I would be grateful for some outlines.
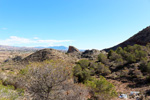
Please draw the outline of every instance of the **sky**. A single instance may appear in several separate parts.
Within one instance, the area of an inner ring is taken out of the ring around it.
[[[67,46],[72,45],[80,49],[102,49],[111,47],[120,43],[124,41],[138,32],[144,28],[150,25],[150,0],[0,0],[0,45],[23,46],[33,47],[40,46],[45,46],[43,47],[52,46],[60,46],[58,45]]]

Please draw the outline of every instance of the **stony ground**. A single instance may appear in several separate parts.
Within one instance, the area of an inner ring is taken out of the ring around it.
[[[150,90],[150,86],[145,86],[134,88],[129,87],[129,85],[134,85],[134,83],[130,82],[126,82],[128,81],[124,82],[119,81],[115,80],[109,79],[107,80],[112,83],[116,86],[116,89],[118,93],[118,97],[111,100],[122,100],[124,99],[120,99],[119,96],[121,94],[125,94],[129,95],[131,91],[139,91],[142,95],[146,90]],[[147,95],[147,99],[142,99],[145,100],[150,100],[150,97],[148,96]],[[133,99],[126,99],[129,100],[137,100],[135,99],[131,98]]]

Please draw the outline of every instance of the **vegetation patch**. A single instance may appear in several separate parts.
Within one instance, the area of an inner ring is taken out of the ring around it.
[[[9,85],[5,86],[2,84],[2,81],[0,81],[0,97],[1,99],[0,100],[17,100],[15,99],[20,98],[21,99],[23,95],[24,97],[24,91],[21,89],[19,89],[15,90],[14,86]]]

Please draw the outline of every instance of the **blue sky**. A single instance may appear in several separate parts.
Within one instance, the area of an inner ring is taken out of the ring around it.
[[[150,0],[0,0],[0,45],[27,46],[49,46],[62,45],[66,46],[73,45],[78,48],[83,49],[102,49],[110,47],[115,45],[127,39],[139,31],[146,27],[150,25]]]

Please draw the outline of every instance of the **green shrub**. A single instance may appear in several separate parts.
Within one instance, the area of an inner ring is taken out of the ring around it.
[[[111,55],[112,56],[114,52],[112,49],[108,52],[108,56],[107,56],[110,60]]]
[[[123,65],[124,64],[124,60],[121,58],[119,58],[115,60],[116,65],[119,66]]]
[[[90,70],[86,68],[82,69],[80,65],[76,65],[73,69],[73,73],[76,78],[77,78],[78,82],[84,82],[84,81],[89,79],[91,74],[90,75]]]
[[[17,89],[17,93],[18,91],[19,95],[24,96],[24,89],[18,88]]]
[[[97,63],[88,61],[89,60],[80,60],[77,64],[73,69],[73,73],[74,77],[76,83],[76,80],[78,82],[82,82],[83,83],[90,78],[92,77],[90,76],[101,75],[107,75],[111,73],[111,72],[108,66],[105,65],[101,62]]]
[[[140,50],[141,51],[135,50],[136,59],[141,60],[143,58],[147,57],[148,53],[147,55],[147,52]]]
[[[28,73],[29,69],[28,67],[25,68],[20,70],[19,74],[22,75],[26,75]]]
[[[104,96],[105,100],[108,99],[112,98],[113,97],[117,96],[117,92],[115,90],[115,86],[107,81],[103,76],[99,76],[101,77],[99,79],[93,78],[87,81],[86,80],[86,85],[92,88],[95,94],[94,93],[95,96],[99,95]]]
[[[97,62],[90,62],[89,67],[90,68],[96,69],[98,64]]]
[[[18,97],[23,96],[19,94],[18,91],[15,90],[14,86],[10,85],[4,86],[1,82],[0,84],[0,92],[1,96],[0,94],[0,100],[16,100]]]
[[[147,58],[142,58],[141,63],[139,66],[139,68],[142,72],[146,72],[147,70],[147,65],[148,61],[147,63]]]
[[[101,63],[98,63],[96,71],[97,74],[103,74],[107,75],[111,73],[112,72],[108,69],[110,68],[104,65],[104,64],[100,62]]]
[[[119,59],[123,57],[119,54],[115,52],[112,52],[110,56],[109,55],[109,59],[112,61],[116,61],[114,60]]]
[[[84,68],[83,69],[88,67],[89,65],[89,61],[87,60],[81,60],[77,63],[82,67],[80,68]]]
[[[106,64],[108,63],[108,60],[106,55],[102,53],[101,52],[98,56],[98,61],[103,63]]]
[[[133,52],[134,50],[133,46],[129,45],[123,49],[128,52]]]
[[[101,63],[98,63],[96,71],[98,73],[103,73],[103,71],[105,67],[105,65],[100,62]]]
[[[130,63],[135,63],[136,62],[136,58],[135,55],[131,54],[129,54],[127,58],[126,58],[129,64]]]
[[[124,52],[122,48],[120,47],[119,46],[116,50],[116,54],[117,53],[122,55]]]
[[[93,68],[88,69],[90,70],[90,75],[93,76],[97,73],[94,73],[97,71]]]
[[[90,71],[89,69],[85,69],[84,71],[83,69],[81,80],[79,81],[84,82],[89,79],[90,79],[91,76]]]
[[[5,97],[1,97],[0,100],[11,100]]]
[[[73,69],[74,76],[78,76],[82,73],[82,69],[80,65],[78,65],[80,64],[76,65]]]

